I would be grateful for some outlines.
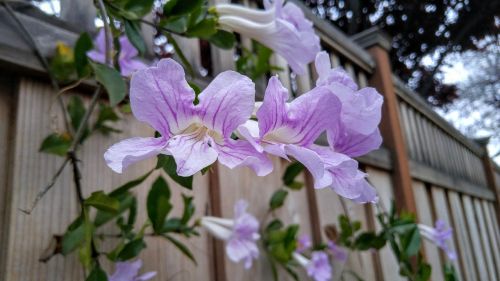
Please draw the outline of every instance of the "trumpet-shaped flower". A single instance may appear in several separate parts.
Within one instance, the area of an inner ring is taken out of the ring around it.
[[[340,111],[340,102],[326,87],[318,87],[300,96],[290,103],[285,102],[288,98],[288,91],[281,84],[277,77],[272,77],[267,87],[263,102],[257,112],[258,124],[250,120],[238,129],[239,134],[253,144],[256,149],[289,160],[288,156],[292,157],[303,164],[310,171],[314,178],[314,186],[319,189],[330,185],[332,181],[330,174],[325,172],[325,166],[321,158],[311,147],[320,134],[326,130],[332,121],[338,118]]]
[[[156,272],[149,272],[142,275],[138,276],[140,268],[142,267],[142,260],[137,260],[132,262],[128,261],[124,262],[117,262],[115,271],[112,276],[108,276],[108,281],[144,281],[149,280],[156,276]]]
[[[433,228],[429,226],[421,224],[417,225],[422,236],[430,241],[435,244],[445,252],[450,260],[456,260],[456,254],[448,245],[446,241],[451,240],[453,231],[451,228],[446,229],[446,223],[440,219],[435,222],[435,227]]]
[[[296,251],[299,253],[302,253],[312,247],[312,241],[310,236],[306,234],[305,234],[300,237],[299,238],[297,242],[297,247]]]
[[[218,160],[222,164],[230,168],[241,166],[248,166],[255,170],[258,175],[266,175],[272,171],[272,163],[264,154],[257,152],[251,144],[245,141],[231,139],[232,132],[249,118],[252,112],[254,104],[254,84],[249,78],[232,71],[227,71],[219,74],[198,97],[200,104],[194,105],[195,94],[185,79],[184,71],[178,63],[171,59],[162,59],[157,66],[138,71],[131,78],[130,101],[133,114],[140,121],[147,123],[162,135],[157,138],[133,138],[122,141],[110,147],[103,156],[110,168],[119,173],[133,163],[161,154],[172,155],[176,162],[178,176],[190,176]]]
[[[136,57],[139,55],[137,50],[131,43],[126,36],[122,36],[119,38],[120,46],[120,52],[118,60],[118,63],[120,67],[120,71],[123,76],[128,76],[132,75],[135,71],[146,68],[148,66]],[[95,40],[95,48],[87,53],[87,56],[94,61],[105,64],[106,50],[106,42],[104,29],[101,29],[98,35]],[[111,44],[113,42],[108,42]]]
[[[340,100],[342,104],[341,118],[339,124],[334,124],[328,132],[328,139],[330,144],[335,151],[354,157],[363,155],[379,147],[382,141],[378,128],[381,118],[381,109],[383,102],[382,96],[373,88],[368,87],[358,90],[358,86],[349,76],[346,72],[338,68],[332,69],[330,62],[329,55],[324,51],[317,54],[315,62],[315,66],[319,77],[316,83],[317,86],[324,86],[329,88]]]
[[[330,240],[327,242],[327,246],[329,251],[333,257],[335,259],[341,261],[346,261],[347,259],[347,253],[344,249],[337,245],[334,241]]]
[[[227,241],[226,248],[226,252],[230,260],[236,263],[244,260],[244,265],[245,269],[249,269],[252,265],[253,259],[257,259],[259,255],[259,251],[256,242],[260,239],[259,230],[259,222],[254,216],[246,212],[248,204],[245,200],[240,200],[235,204],[234,211],[234,218],[233,220],[214,217],[202,217],[201,222],[202,226],[206,228],[210,233],[219,239]]]
[[[217,5],[216,8],[219,18],[218,22],[221,27],[229,31],[234,31],[254,39],[267,46],[286,59],[294,72],[300,75],[304,74],[307,64],[313,61],[315,56],[320,50],[320,41],[318,36],[314,32],[312,22],[306,19],[301,9],[292,3],[286,3],[283,7],[283,0],[275,0],[273,5],[267,0],[265,1],[266,11],[261,11],[243,7],[238,5],[224,4]]]
[[[297,253],[293,254],[294,259],[302,266],[305,268],[308,275],[310,277],[316,281],[329,281],[332,277],[332,267],[329,260],[328,256],[325,252],[321,251],[314,251],[311,256],[311,259],[308,259],[301,254]]]

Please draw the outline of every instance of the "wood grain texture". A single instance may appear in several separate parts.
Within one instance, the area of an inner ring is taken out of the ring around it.
[[[34,212],[28,216],[17,210],[29,207],[39,189],[46,184],[62,160],[60,157],[37,152],[42,139],[55,129],[61,128],[60,116],[54,124],[54,118],[60,113],[57,107],[52,105],[52,91],[45,83],[24,79],[20,83],[18,109],[18,114],[15,126],[15,140],[13,168],[13,179],[11,187],[12,197],[10,207],[10,225],[7,239],[6,258],[6,272],[3,280],[21,281],[40,280],[83,280],[83,273],[75,255],[67,257],[57,256],[45,264],[38,262],[39,256],[47,246],[53,234],[62,234],[69,223],[76,217],[78,209],[70,169],[66,169],[56,184],[39,203]],[[155,165],[154,159],[136,164],[121,175],[112,172],[104,163],[103,154],[106,148],[121,139],[131,136],[150,136],[153,132],[150,128],[136,121],[129,115],[118,126],[124,133],[107,137],[96,135],[90,138],[79,154],[82,164],[82,174],[85,197],[98,188],[107,191],[143,174]],[[144,270],[158,270],[158,280],[164,280],[175,276],[175,280],[203,280],[210,270],[209,261],[212,255],[209,250],[207,235],[185,241],[199,261],[197,268],[171,244],[159,238],[147,238],[148,247],[140,256],[144,261]],[[196,217],[203,215],[206,208],[208,193],[208,184],[207,177],[195,177],[193,193],[169,181],[176,208],[172,212],[178,215],[182,210],[182,199],[179,192],[190,194],[195,193]],[[139,204],[139,210],[145,210],[145,199],[150,185],[157,175],[151,175],[146,182],[135,188]],[[142,211],[138,215],[138,225],[146,220],[146,214]],[[116,228],[105,226],[102,231],[106,233],[117,233]],[[110,272],[109,264],[105,263],[106,269]]]

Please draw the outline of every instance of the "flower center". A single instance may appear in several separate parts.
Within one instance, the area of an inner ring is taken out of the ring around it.
[[[215,131],[210,129],[204,125],[199,123],[192,123],[192,124],[182,131],[180,134],[187,134],[192,135],[199,141],[203,140],[204,138],[208,136],[214,140],[217,144],[223,144],[224,140],[222,135]]]

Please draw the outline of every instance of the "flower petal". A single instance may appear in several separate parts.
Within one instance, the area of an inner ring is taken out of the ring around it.
[[[328,141],[331,147],[336,151],[347,155],[351,157],[359,157],[379,148],[382,143],[382,138],[380,132],[378,128],[372,133],[368,135],[364,135],[352,130],[346,129],[343,125],[341,129],[335,130],[328,130]]]
[[[194,174],[213,163],[217,160],[218,153],[214,148],[214,141],[210,136],[206,135],[199,136],[197,132],[190,134],[185,134],[177,135],[169,139],[165,150],[169,152],[174,158],[177,166],[177,175],[185,177],[190,176]]]
[[[141,121],[149,124],[164,136],[170,136],[179,133],[192,123],[193,115],[193,101],[196,95],[185,79],[184,70],[178,63],[171,59],[162,59],[156,67],[152,67],[136,72],[132,77],[130,91],[130,97],[132,110],[136,118]]]
[[[204,124],[209,128],[217,132],[221,133],[224,137],[229,138],[234,130],[240,125],[246,122],[249,118],[253,110],[255,99],[255,85],[249,78],[234,71],[225,71],[217,76],[199,96],[199,102],[197,108]]]
[[[258,119],[259,129],[259,134],[261,138],[267,133],[276,129],[282,126],[286,121],[286,102],[289,97],[288,91],[281,83],[277,76],[272,76],[269,81],[265,93],[263,102],[256,114]]]
[[[157,272],[149,272],[142,274],[143,275],[137,277],[134,281],[146,281],[151,279],[157,275]]]
[[[128,261],[122,262],[117,262],[115,266],[115,272],[109,277],[109,281],[114,281],[133,280],[137,275],[139,271],[142,266],[142,262],[141,260],[137,260],[132,262]]]
[[[137,71],[148,67],[145,63],[138,59],[126,58],[122,58],[119,62],[121,75],[124,76],[128,77],[130,76]]]
[[[295,145],[286,145],[285,148],[287,154],[293,157],[298,161],[302,163],[310,172],[314,179],[314,188],[323,188],[331,184],[332,180],[329,174],[325,172],[325,167],[320,157],[317,153],[310,149],[303,147]]]
[[[119,40],[120,44],[120,51],[121,57],[126,58],[132,58],[137,56],[138,55],[138,51],[137,50],[128,39],[127,36],[123,35],[124,36],[120,36]]]
[[[367,203],[377,203],[379,199],[376,189],[368,183],[368,181],[364,178],[363,178],[356,184],[361,185],[361,192],[360,196],[352,200],[354,201],[354,202],[362,204]]]
[[[160,153],[166,144],[166,140],[162,138],[130,138],[132,139],[127,139],[113,145],[105,152],[104,157],[108,166],[115,172],[120,173],[130,165],[136,162],[150,158]]]
[[[217,149],[219,153],[218,158],[220,163],[231,169],[242,166],[247,166],[254,170],[258,176],[265,176],[272,172],[273,168],[273,165],[269,158],[263,153],[256,150],[249,142],[242,140],[238,140],[226,139],[223,145],[217,145]]]
[[[259,137],[259,123],[253,120],[247,120],[246,122],[238,127],[236,133],[240,138],[245,140],[249,142],[255,149],[255,150],[259,152],[263,152],[263,148],[257,141]]]
[[[245,268],[248,269],[252,266],[252,259],[258,258],[259,254],[258,248],[256,243],[248,240],[240,239],[230,239],[226,246],[226,252],[229,259],[234,262],[238,262],[245,259]]]

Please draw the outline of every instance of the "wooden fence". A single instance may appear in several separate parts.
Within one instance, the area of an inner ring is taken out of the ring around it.
[[[376,86],[385,98],[381,128],[384,139],[383,148],[358,159],[379,193],[382,205],[388,207],[392,198],[396,199],[397,207],[415,212],[420,222],[431,225],[437,219],[442,219],[454,228],[453,247],[459,256],[455,264],[462,280],[500,280],[500,233],[498,212],[500,171],[488,158],[485,148],[462,135],[436,114],[414,93],[392,75],[388,58],[389,42],[379,31],[369,30],[350,38],[304,8],[305,13],[314,23],[324,48],[330,52],[332,64],[343,67],[362,86]],[[44,136],[62,127],[59,108],[54,104],[54,94],[40,64],[31,49],[4,11],[0,9],[0,223],[0,280],[84,280],[76,255],[66,259],[58,255],[45,264],[37,260],[46,248],[53,234],[61,234],[78,212],[69,169],[65,170],[55,186],[40,203],[33,214],[25,215],[18,210],[28,207],[42,187],[46,185],[62,160],[57,157],[37,152]],[[158,270],[158,280],[271,280],[271,271],[264,256],[249,272],[225,258],[222,245],[203,232],[200,237],[186,241],[198,260],[198,267],[194,265],[167,242],[157,238],[147,238],[148,248],[141,254],[146,270]],[[275,172],[267,177],[257,177],[246,168],[231,170],[219,165],[205,176],[197,175],[194,181],[197,215],[209,214],[231,218],[233,202],[243,197],[250,202],[250,211],[260,218],[265,216],[269,196],[281,186],[281,176],[287,162],[274,158]],[[302,232],[312,235],[316,241],[325,239],[323,227],[337,223],[337,216],[345,213],[362,222],[365,229],[379,229],[375,219],[377,210],[371,205],[357,205],[341,198],[329,189],[314,190],[307,175],[301,175],[307,188],[292,193],[280,214],[286,222],[300,222]],[[119,124],[122,133],[106,137],[97,135],[90,138],[81,152],[85,193],[87,197],[95,188],[108,190],[142,174],[154,165],[154,160],[137,164],[121,176],[106,167],[102,155],[108,146],[128,136],[149,136],[153,131],[130,116],[124,116],[125,120]],[[356,272],[366,280],[402,280],[398,275],[396,261],[387,247],[378,253],[351,253],[345,267]],[[56,39],[72,43],[77,35],[62,23],[29,10],[17,12],[23,22],[38,27],[31,32],[43,48],[44,54],[49,54]],[[207,52],[206,45],[194,39],[185,39],[180,41],[194,66],[202,66],[201,54],[210,54],[213,74],[234,67],[233,51],[222,51],[212,46]],[[283,59],[274,56],[273,63],[285,67],[286,71],[278,73],[284,84],[299,94],[311,89],[316,79],[313,67],[304,77],[291,75]],[[426,242],[424,246],[425,257],[433,266],[432,280],[443,280],[442,267],[446,260],[442,253]],[[139,202],[144,203],[148,187],[156,177],[152,176],[136,190]],[[175,200],[181,203],[180,193],[183,189],[170,182]],[[91,85],[73,91],[87,99]],[[140,212],[138,221],[144,221],[146,215]],[[248,39],[241,38],[243,44],[248,44]],[[281,280],[289,280],[282,273]],[[106,231],[114,232],[110,226]]]

